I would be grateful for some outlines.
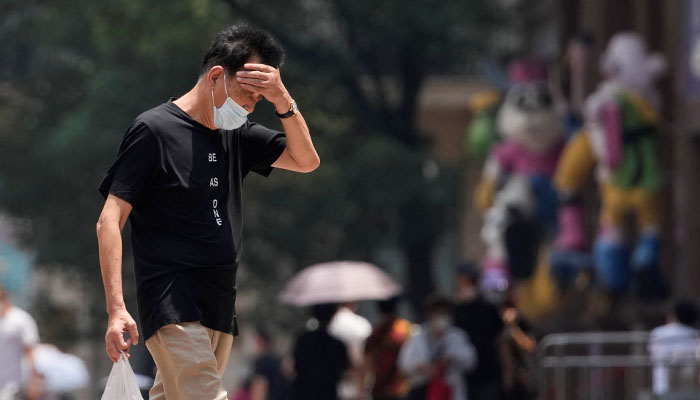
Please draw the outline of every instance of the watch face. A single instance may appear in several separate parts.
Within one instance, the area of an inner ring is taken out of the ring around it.
[[[294,101],[292,101],[291,106],[291,112],[292,110],[295,114],[298,110],[298,107],[296,102]]]

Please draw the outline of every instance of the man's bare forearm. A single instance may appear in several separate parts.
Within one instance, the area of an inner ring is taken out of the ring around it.
[[[320,160],[312,141],[308,127],[301,113],[297,112],[294,116],[285,119],[281,119],[287,142],[287,150],[289,154],[299,166],[306,170],[312,170],[319,166]]]
[[[105,292],[107,312],[125,308],[122,289],[122,247],[121,228],[118,221],[99,221],[97,227],[97,234],[99,246],[99,253],[100,265]]]

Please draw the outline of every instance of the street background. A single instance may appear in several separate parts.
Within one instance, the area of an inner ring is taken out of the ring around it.
[[[322,164],[312,175],[275,171],[268,180],[250,176],[244,187],[244,255],[239,270],[237,309],[244,336],[236,343],[226,384],[233,389],[243,377],[247,348],[244,331],[261,324],[276,335],[279,349],[288,350],[292,336],[304,326],[305,310],[281,304],[276,296],[294,273],[311,264],[334,260],[362,260],[378,264],[406,289],[400,313],[415,322],[423,321],[423,302],[433,292],[454,293],[454,266],[463,260],[482,261],[485,248],[480,236],[484,215],[472,204],[472,194],[481,177],[484,159],[470,154],[465,133],[473,114],[469,101],[483,91],[500,90],[509,61],[534,56],[549,63],[552,73],[562,66],[568,41],[582,31],[590,35],[592,56],[583,85],[590,94],[601,80],[596,60],[616,32],[631,30],[643,35],[652,50],[664,54],[670,66],[660,83],[662,124],[658,152],[665,177],[662,189],[661,270],[671,289],[670,297],[649,303],[625,295],[611,303],[584,285],[563,291],[547,286],[521,305],[540,337],[551,332],[649,329],[661,323],[673,299],[698,298],[700,247],[700,48],[694,47],[700,33],[698,0],[501,0],[389,1],[189,0],[153,1],[1,0],[0,11],[0,276],[17,304],[37,319],[41,341],[82,357],[91,373],[90,385],[76,395],[89,400],[101,393],[100,380],[108,375],[111,365],[103,350],[106,315],[98,261],[95,224],[104,201],[95,188],[115,156],[122,134],[139,113],[184,93],[195,83],[201,58],[214,34],[229,23],[248,22],[273,32],[288,53],[281,76],[307,121]],[[136,313],[132,261],[126,244],[124,262],[124,292],[129,311]],[[249,118],[274,128],[280,128],[270,104],[261,104]],[[132,350],[134,370],[151,373],[143,344]],[[597,196],[589,195],[588,236],[595,236]],[[360,312],[371,320],[376,314],[371,304],[360,303]]]

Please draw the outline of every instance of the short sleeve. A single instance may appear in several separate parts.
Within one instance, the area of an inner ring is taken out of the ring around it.
[[[120,146],[116,159],[107,172],[98,188],[101,194],[106,198],[110,193],[128,202],[133,205],[138,203],[143,193],[152,181],[159,158],[159,147],[155,138],[148,128],[144,123],[136,121],[126,132]]]
[[[21,338],[23,345],[27,348],[35,346],[39,341],[38,329],[36,323],[32,317],[27,314],[23,319],[21,330]]]
[[[254,376],[262,376],[270,380],[271,380],[274,374],[274,367],[275,369],[274,361],[269,357],[264,356],[256,361],[254,364],[253,373]]]
[[[242,154],[242,162],[243,176],[247,175],[250,170],[264,176],[268,176],[272,170],[272,165],[280,156],[286,147],[286,137],[284,133],[269,129],[257,123],[250,123],[247,130],[242,131],[242,144],[241,148]]]

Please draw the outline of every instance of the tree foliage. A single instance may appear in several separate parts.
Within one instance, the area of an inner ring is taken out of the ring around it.
[[[416,126],[418,95],[427,75],[465,70],[478,52],[486,50],[489,36],[499,22],[493,3],[485,0],[401,3],[396,1],[244,0],[178,0],[150,3],[133,0],[98,2],[10,0],[0,5],[0,142],[0,208],[29,222],[22,239],[36,251],[38,263],[73,268],[91,282],[99,282],[94,224],[103,203],[95,188],[114,156],[122,134],[136,115],[188,90],[196,81],[199,64],[210,39],[217,31],[231,22],[244,21],[272,30],[289,53],[282,76],[309,123],[323,163],[320,169],[307,176],[278,171],[268,180],[249,178],[246,183],[244,264],[250,275],[266,281],[315,262],[341,258],[372,259],[381,246],[398,247],[408,258],[410,292],[416,306],[430,289],[430,253],[436,238],[446,229],[456,198],[458,179],[454,168],[442,165],[438,174],[424,172],[432,168],[429,143]],[[264,105],[250,118],[278,128],[271,107]]]

